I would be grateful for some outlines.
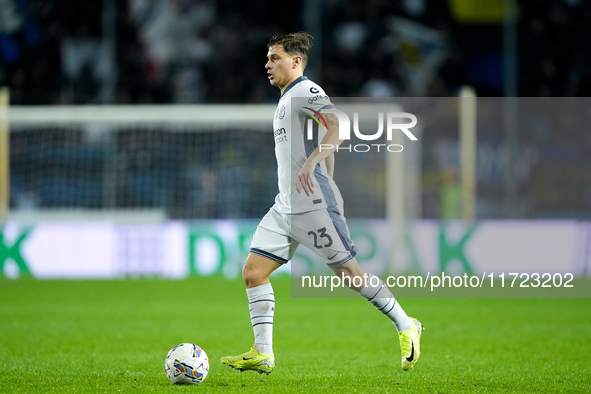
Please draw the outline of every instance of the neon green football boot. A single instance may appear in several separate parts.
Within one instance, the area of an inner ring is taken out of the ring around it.
[[[401,364],[403,371],[407,371],[413,368],[413,367],[418,361],[420,354],[420,339],[424,328],[420,322],[416,319],[409,317],[412,326],[407,330],[403,332],[399,332],[399,337],[402,357]]]
[[[257,371],[261,374],[270,374],[275,366],[275,359],[273,354],[269,355],[264,355],[255,349],[251,347],[251,349],[246,353],[236,356],[230,356],[222,357],[221,360],[222,364],[227,365],[232,368],[242,371],[249,370]]]

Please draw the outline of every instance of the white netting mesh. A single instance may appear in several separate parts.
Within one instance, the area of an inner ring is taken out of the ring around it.
[[[171,107],[35,108],[11,109],[10,161],[11,209],[118,209],[123,208],[164,209],[171,218],[233,218],[262,216],[273,202],[277,179],[274,155],[271,120],[275,109],[264,106]]]

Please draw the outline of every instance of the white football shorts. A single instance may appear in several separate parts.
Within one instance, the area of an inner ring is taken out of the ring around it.
[[[357,248],[351,239],[345,218],[337,206],[318,210],[295,214],[287,214],[279,213],[272,207],[259,223],[251,244],[250,252],[260,255],[282,264],[287,263],[293,256],[297,248],[301,244],[313,251],[325,261],[329,267],[338,267],[352,259],[357,254]]]

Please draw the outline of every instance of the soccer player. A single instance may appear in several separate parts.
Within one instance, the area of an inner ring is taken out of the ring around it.
[[[270,83],[280,89],[281,95],[273,121],[279,190],[275,203],[261,221],[253,237],[249,255],[243,269],[243,279],[245,283],[254,335],[254,344],[249,351],[238,356],[221,357],[222,363],[238,370],[252,370],[269,375],[275,365],[272,344],[275,298],[269,278],[272,272],[291,259],[299,245],[303,244],[318,254],[337,275],[393,322],[398,332],[402,355],[401,366],[404,371],[411,369],[418,360],[420,353],[420,339],[423,328],[418,320],[409,318],[381,279],[367,280],[358,288],[353,283],[353,277],[374,277],[360,267],[355,257],[357,249],[350,237],[343,212],[343,202],[338,188],[333,180],[335,148],[344,141],[339,140],[337,115],[323,111],[335,108],[321,87],[303,76],[312,42],[312,36],[304,32],[274,35],[268,44],[267,62],[265,66]],[[327,125],[318,128],[311,140],[307,138],[304,127],[306,120],[313,115],[321,115]],[[370,283],[380,283],[373,288]],[[324,148],[319,149],[319,140]],[[332,149],[323,149],[330,144]]]

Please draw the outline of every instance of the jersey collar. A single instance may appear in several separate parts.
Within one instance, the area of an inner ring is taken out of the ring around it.
[[[305,76],[301,76],[295,80],[286,88],[284,92],[281,96],[282,97],[293,87],[298,83],[309,79]]]

